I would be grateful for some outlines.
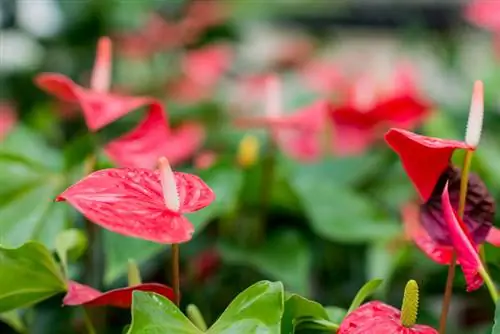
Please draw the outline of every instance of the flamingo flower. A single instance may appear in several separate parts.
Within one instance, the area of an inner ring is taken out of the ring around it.
[[[121,95],[109,92],[111,77],[111,42],[109,38],[103,36],[98,43],[96,60],[92,74],[90,88],[84,88],[75,83],[70,79],[60,74],[48,73],[39,75],[36,79],[36,83],[44,90],[54,95],[61,100],[78,104],[82,110],[88,128],[92,131],[97,131],[132,111],[142,107],[148,107],[148,111],[145,117],[139,125],[128,133],[106,145],[103,149],[111,159],[121,167],[132,167],[153,168],[160,156],[166,156],[174,164],[181,163],[192,155],[202,143],[204,138],[204,130],[200,125],[188,124],[176,130],[171,130],[168,125],[164,109],[160,102],[152,98]]]
[[[17,118],[16,113],[14,108],[10,103],[4,102],[0,102],[0,140],[1,140],[10,132],[17,122]]]
[[[236,123],[243,126],[260,127],[264,127],[268,128],[273,139],[284,153],[295,159],[303,161],[313,161],[319,158],[322,153],[322,137],[324,133],[324,124],[331,106],[326,101],[320,100],[291,114],[284,114],[282,106],[280,83],[279,79],[275,76],[269,76],[266,81],[267,92],[266,107],[266,115],[262,117],[251,117],[247,119],[238,119]]]
[[[482,83],[478,81],[475,85],[465,142],[428,137],[415,134],[406,130],[396,129],[389,130],[385,136],[386,142],[399,156],[406,172],[420,196],[423,203],[420,208],[421,217],[420,222],[432,239],[442,245],[451,246],[449,230],[442,214],[442,207],[440,197],[446,183],[449,182],[450,197],[453,205],[457,209],[460,190],[460,170],[450,164],[450,158],[456,149],[475,150],[478,143],[482,124],[483,106],[483,88]],[[473,174],[469,179],[463,220],[476,245],[485,241],[491,230],[495,208],[493,199],[486,187],[479,177]]]
[[[186,54],[182,61],[183,75],[176,81],[170,85],[169,90],[172,97],[183,103],[197,102],[210,96],[212,90],[229,68],[232,56],[232,51],[228,45],[220,44],[215,44],[196,50],[191,51]]]
[[[130,168],[106,169],[94,172],[70,187],[57,197],[56,201],[67,201],[91,221],[113,232],[128,236],[165,244],[182,243],[191,239],[194,228],[183,214],[197,211],[209,205],[215,198],[213,191],[197,176],[185,173],[173,172],[166,158],[161,158],[158,170],[154,171],[140,168]]]
[[[347,89],[345,102],[336,108],[329,114],[333,125],[333,147],[337,155],[343,156],[363,153],[371,144],[381,136],[381,132],[388,126],[395,126],[405,128],[412,128],[419,124],[429,113],[430,105],[420,97],[415,88],[413,72],[409,66],[399,66],[395,72],[389,84],[381,85],[368,75],[362,76],[351,86]]]
[[[304,80],[307,86],[314,91],[326,96],[329,96],[335,93],[343,86],[344,82],[343,74],[341,72],[338,65],[322,60],[316,60],[306,63],[300,71],[300,75]]]
[[[406,287],[401,311],[392,306],[386,304],[379,301],[374,301],[364,304],[349,314],[342,322],[336,334],[384,334],[388,333],[395,334],[437,334],[438,331],[428,326],[416,324],[418,309],[418,286],[416,282],[411,279]]]
[[[169,287],[161,284],[153,283],[146,283],[128,287],[111,290],[103,293],[93,288],[73,281],[68,281],[68,290],[63,300],[63,305],[70,306],[86,306],[93,307],[110,306],[120,308],[131,308],[133,291],[137,291],[154,292],[174,301],[175,299],[174,291]]]

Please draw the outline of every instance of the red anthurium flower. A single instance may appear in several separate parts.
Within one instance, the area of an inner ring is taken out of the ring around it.
[[[86,123],[90,130],[95,131],[100,129],[130,112],[141,107],[149,105],[154,102],[150,98],[125,96],[109,93],[111,69],[111,41],[106,37],[99,39],[96,59],[92,75],[90,89],[84,88],[75,83],[70,79],[62,75],[53,73],[45,73],[38,76],[35,81],[40,88],[64,101],[78,103],[83,111]]]
[[[217,159],[217,155],[215,151],[205,150],[196,155],[193,163],[196,169],[203,170],[210,168],[216,163]]]
[[[116,289],[109,291],[103,293],[93,288],[73,281],[68,281],[68,290],[63,300],[63,304],[67,306],[81,306],[79,305],[95,307],[108,306],[123,308],[131,308],[133,291],[137,291],[154,292],[174,301],[175,299],[174,291],[169,287],[161,284],[153,283],[147,283],[129,287]]]
[[[67,201],[71,204],[91,221],[113,232],[160,243],[181,243],[190,240],[194,230],[192,225],[183,214],[197,211],[209,205],[215,198],[213,191],[197,176],[185,173],[173,172],[167,160],[162,157],[159,170],[153,171],[148,169],[134,168],[106,169],[94,172],[67,189],[57,197],[57,201]]]
[[[452,241],[453,247],[457,254],[457,259],[463,271],[467,284],[467,291],[473,291],[479,288],[484,283],[479,271],[482,266],[478,251],[478,248],[467,229],[464,223],[457,214],[450,203],[450,196],[448,190],[448,184],[446,184],[442,194],[442,203],[444,219],[445,219],[448,225],[450,236]]]
[[[199,282],[203,282],[212,276],[217,270],[221,263],[221,258],[219,253],[214,249],[209,249],[203,251],[192,259],[191,266],[192,274],[195,280]]]
[[[14,108],[10,103],[4,102],[0,102],[0,140],[1,140],[10,132],[17,122],[17,116]]]
[[[268,76],[266,80],[267,91],[266,108],[266,114],[262,117],[253,117],[246,119],[238,119],[236,123],[243,126],[262,127],[268,128],[273,139],[282,150],[288,155],[296,159],[307,161],[315,160],[321,156],[323,146],[322,140],[322,136],[324,132],[324,125],[327,115],[330,110],[330,104],[325,101],[318,101],[295,112],[290,114],[284,114],[282,108],[280,83],[278,78],[274,76]]]
[[[318,93],[329,96],[338,92],[339,88],[343,86],[344,82],[343,75],[339,69],[338,65],[330,62],[314,60],[308,63],[300,70],[301,74],[304,79],[307,86]]]
[[[389,333],[394,334],[412,334],[416,333],[423,334],[438,334],[436,330],[428,326],[416,324],[410,327],[404,326],[401,321],[401,311],[391,306],[378,301],[374,301],[364,304],[349,314],[342,322],[336,334],[385,334]]]
[[[498,14],[500,11],[500,4],[498,1],[484,0],[472,0],[468,5],[465,10],[465,16],[467,20],[476,25],[493,33],[493,43],[494,49],[496,53],[497,58],[500,58],[500,18]]]
[[[175,129],[169,129],[167,123],[166,117],[160,104],[153,103],[147,116],[134,130],[110,142],[104,149],[107,155],[116,163],[121,166],[130,167],[153,168],[158,160],[159,157],[164,156],[168,158],[172,165],[181,163],[189,159],[202,144],[205,137],[205,131],[202,125],[197,123],[186,123]]]
[[[334,130],[333,143],[335,151],[338,155],[350,155],[362,153],[377,139],[381,136],[381,131],[388,126],[397,126],[405,128],[411,128],[417,125],[428,115],[430,108],[427,102],[422,99],[416,92],[411,73],[406,67],[401,67],[394,74],[393,80],[386,87],[385,91],[381,90],[381,85],[369,76],[361,76],[346,93],[347,97],[345,103],[334,109],[330,115]]]

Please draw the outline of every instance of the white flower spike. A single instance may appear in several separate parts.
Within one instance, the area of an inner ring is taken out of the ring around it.
[[[271,117],[279,117],[281,114],[281,87],[279,78],[275,75],[272,75],[267,78],[266,83],[266,116]]]
[[[465,138],[465,142],[472,147],[476,148],[480,140],[482,129],[483,120],[484,112],[484,101],[483,82],[479,80],[475,82],[473,92],[470,110],[469,116],[467,124]]]
[[[96,57],[94,67],[91,79],[91,88],[96,91],[102,92],[106,92],[109,90],[111,81],[111,72],[112,50],[112,44],[110,38],[106,37],[101,37],[98,42],[97,47]]]
[[[180,201],[179,196],[176,185],[175,177],[170,165],[168,161],[165,157],[161,157],[159,160],[160,180],[162,188],[164,200],[166,207],[170,210],[174,212],[178,212],[180,207]]]

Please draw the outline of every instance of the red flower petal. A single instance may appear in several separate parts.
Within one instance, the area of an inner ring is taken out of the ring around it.
[[[442,204],[444,217],[448,225],[452,242],[467,283],[467,291],[472,291],[478,289],[483,284],[483,280],[479,272],[480,267],[482,266],[477,249],[477,246],[473,244],[472,240],[468,234],[464,229],[465,225],[458,216],[452,207],[448,191],[448,186],[446,183],[442,196]]]
[[[397,309],[391,306],[378,301],[374,301],[364,304],[349,314],[347,316],[342,322],[336,334],[385,334],[389,333],[398,334],[411,334],[415,333],[424,334],[437,334],[438,332],[434,329],[428,326],[422,325],[415,325],[410,328],[404,327],[400,321],[400,316],[401,312]]]
[[[419,207],[413,204],[409,204],[402,208],[402,216],[406,235],[410,237],[417,246],[431,259],[439,264],[445,265],[450,264],[453,254],[453,247],[442,246],[435,242],[423,228],[420,224]]]
[[[402,128],[410,129],[418,125],[429,115],[430,107],[428,104],[410,95],[403,95],[382,101],[376,105],[376,107],[371,111],[371,115],[375,120],[376,123],[383,123]]]
[[[181,243],[190,240],[194,229],[190,222],[179,213],[168,210],[165,206],[158,171],[154,172],[146,169],[105,169],[93,173],[64,191],[56,200],[66,200],[91,221],[111,231],[128,236],[161,243]],[[194,180],[186,180],[185,174],[176,175],[177,186],[181,197],[181,204],[187,203],[186,209],[181,206],[181,210],[187,212],[199,206],[206,206],[208,201],[205,188],[209,188],[193,175]],[[196,204],[195,199],[200,199],[202,204]],[[182,189],[187,185],[189,189]],[[200,195],[202,192],[205,196]]]
[[[68,281],[68,291],[63,300],[63,304],[69,306],[74,306],[81,305],[98,307],[99,306],[111,306],[121,308],[127,308],[131,307],[133,291],[139,291],[154,292],[174,301],[175,297],[174,292],[170,287],[161,284],[153,283],[148,283],[124,288],[116,289],[103,293],[90,287],[73,281]]]
[[[183,65],[186,76],[191,79],[204,86],[211,87],[217,82],[229,67],[232,55],[231,50],[228,45],[211,45],[201,49],[192,51],[185,57]]]
[[[207,206],[215,200],[215,195],[211,189],[197,176],[185,173],[175,172],[175,174],[177,189],[180,202],[180,213],[188,213],[197,211]]]
[[[205,137],[205,132],[201,125],[194,123],[187,123],[172,132],[168,126],[166,117],[162,107],[159,103],[150,104],[150,109],[146,117],[135,129],[119,138],[112,141],[104,148],[107,155],[116,163],[122,167],[127,167],[154,168],[159,158],[163,156],[167,158],[172,165],[176,165],[185,161],[191,157],[202,144]]]
[[[467,7],[465,13],[465,17],[471,22],[483,28],[491,31],[496,32],[500,31],[500,17],[498,14],[500,11],[500,2],[496,1],[486,0],[475,0],[470,3]]]
[[[497,228],[496,227],[492,227],[486,239],[486,241],[493,245],[497,247],[500,247],[500,230]]]
[[[9,103],[0,101],[0,140],[2,140],[11,130],[17,122],[17,116],[15,111],[14,106]]]
[[[447,140],[436,138],[423,136],[407,131],[400,129],[391,129],[385,134],[385,139],[388,144],[399,156],[405,170],[423,201],[427,201],[431,195],[435,185],[440,176],[446,168],[455,149],[472,149],[463,142],[452,140]]]
[[[334,94],[339,87],[343,84],[343,77],[339,70],[338,66],[331,63],[320,61],[315,61],[306,65],[301,71],[301,73],[304,79],[306,84],[313,90],[325,95],[330,95]]]
[[[83,111],[87,126],[91,131],[96,131],[134,110],[147,105],[156,103],[152,99],[145,97],[134,97],[124,96],[102,92],[98,92],[86,89],[78,85],[68,78],[59,74],[46,73],[38,76],[35,81],[40,88],[62,100],[69,102],[78,102]]]

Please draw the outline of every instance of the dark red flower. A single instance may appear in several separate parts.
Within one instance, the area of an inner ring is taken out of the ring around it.
[[[17,122],[17,115],[15,109],[13,105],[9,103],[0,101],[0,141],[11,131]]]
[[[388,88],[386,92],[378,93],[379,87],[369,76],[360,77],[348,91],[345,103],[333,109],[330,115],[333,126],[333,142],[335,153],[339,155],[350,155],[362,153],[377,139],[381,136],[387,127],[394,126],[405,128],[412,128],[419,124],[429,115],[430,105],[417,94],[411,75],[404,67],[394,74],[394,85]]]
[[[347,316],[342,322],[336,334],[385,334],[389,333],[394,334],[438,334],[437,330],[425,325],[420,325],[416,324],[411,327],[404,327],[400,319],[401,315],[401,311],[391,306],[378,301],[374,301],[364,304],[349,314]]]
[[[130,308],[132,301],[133,291],[138,291],[153,292],[161,295],[175,302],[175,295],[173,290],[169,287],[161,284],[153,283],[147,283],[129,287],[116,289],[109,291],[103,293],[93,288],[73,281],[68,281],[68,290],[63,300],[63,304],[67,306],[80,306],[80,305],[93,307],[108,306],[123,308]]]
[[[94,172],[70,187],[57,197],[57,201],[67,201],[71,204],[91,221],[113,232],[129,236],[161,243],[181,243],[190,240],[194,229],[192,225],[183,214],[197,211],[209,205],[215,198],[213,191],[198,177],[194,175],[172,171],[166,159],[160,159],[160,169],[156,171],[138,168],[106,169]]]
[[[203,251],[195,257],[193,259],[191,263],[192,269],[192,273],[195,280],[199,282],[203,282],[207,279],[211,277],[217,270],[221,263],[221,258],[217,250],[213,249],[209,249]]]

